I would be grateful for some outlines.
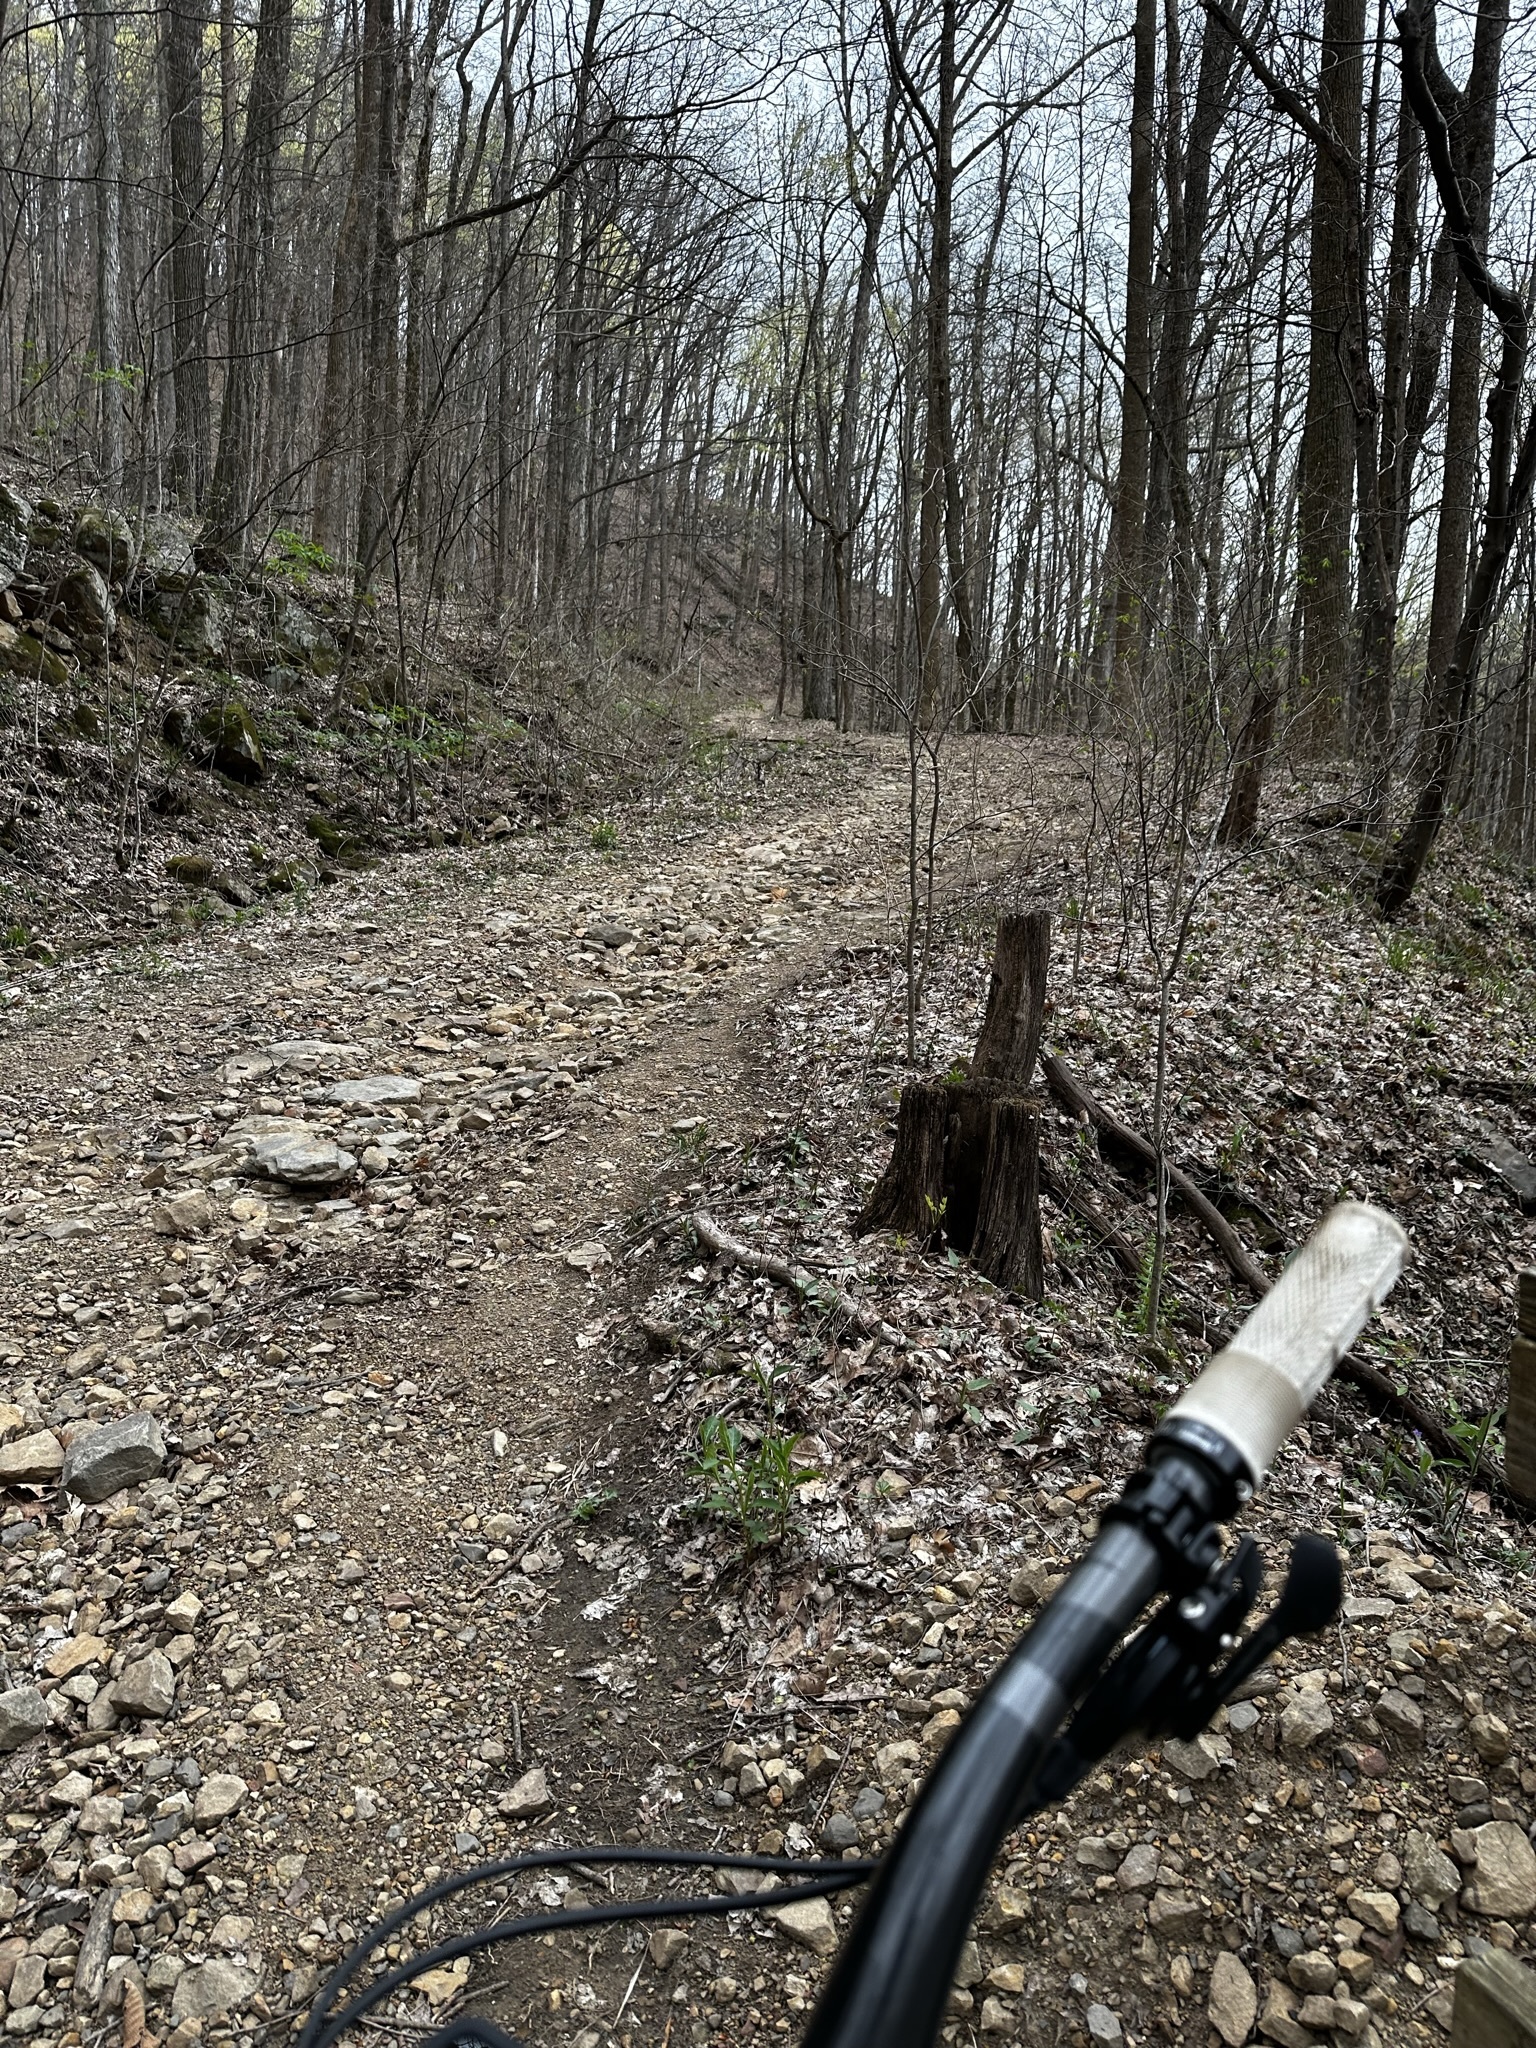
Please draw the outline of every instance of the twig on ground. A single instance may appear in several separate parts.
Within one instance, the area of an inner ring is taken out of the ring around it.
[[[809,1303],[833,1309],[845,1322],[891,1346],[900,1348],[905,1346],[904,1335],[826,1278],[815,1276],[803,1267],[794,1267],[774,1255],[758,1252],[728,1235],[705,1212],[696,1211],[687,1219],[698,1241],[715,1256],[724,1258],[743,1269],[790,1288]]]
[[[1149,1140],[1122,1122],[1098,1100],[1057,1054],[1043,1054],[1041,1064],[1052,1093],[1073,1113],[1087,1119],[1101,1134],[1154,1169],[1158,1163],[1155,1149]],[[1182,1170],[1167,1161],[1163,1162],[1169,1186],[1207,1232],[1237,1279],[1261,1296],[1272,1283],[1224,1216]]]

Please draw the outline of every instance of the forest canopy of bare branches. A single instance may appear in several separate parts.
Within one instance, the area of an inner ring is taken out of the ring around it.
[[[1529,41],[1500,0],[1455,13],[1266,1],[820,0],[793,13],[633,0],[477,0],[168,0],[139,10],[15,0],[0,15],[0,366],[10,452],[36,485],[190,523],[202,572],[229,576],[282,542],[406,607],[464,601],[676,664],[691,659],[703,591],[778,635],[780,701],[842,724],[1170,734],[1221,766],[1224,838],[1250,838],[1278,761],[1338,769],[1338,819],[1380,836],[1382,906],[1399,908],[1451,813],[1525,859],[1533,848],[1530,479],[1524,333],[1536,190],[1524,136]]]

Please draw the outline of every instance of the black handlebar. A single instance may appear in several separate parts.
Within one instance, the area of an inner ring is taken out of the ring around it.
[[[932,2048],[980,1892],[1005,1834],[1034,1804],[1035,1781],[1048,1757],[1053,1765],[1051,1798],[1075,1782],[1087,1760],[1075,1756],[1064,1775],[1055,1734],[1143,1608],[1163,1590],[1185,1597],[1207,1580],[1220,1555],[1217,1526],[1247,1489],[1245,1470],[1225,1446],[1175,1425],[1153,1439],[1148,1463],[1109,1512],[1097,1539],[986,1689],[930,1776],[877,1876],[807,2032],[808,2048]],[[1131,1711],[1143,1703],[1127,1691],[1123,1704]],[[1116,1737],[1130,1725],[1116,1717]]]

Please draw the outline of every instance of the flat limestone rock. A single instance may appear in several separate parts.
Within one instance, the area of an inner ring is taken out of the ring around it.
[[[212,1228],[221,1220],[218,1205],[206,1191],[196,1190],[172,1199],[156,1207],[150,1214],[150,1226],[157,1234],[183,1238],[194,1237]]]
[[[1536,1910],[1536,1853],[1522,1828],[1512,1821],[1487,1821],[1472,1832],[1477,1864],[1462,1896],[1462,1903],[1472,1912],[1494,1918],[1519,1920]]]
[[[383,1106],[418,1102],[423,1094],[420,1080],[400,1075],[377,1075],[334,1083],[324,1090],[325,1101],[342,1106]]]
[[[365,1049],[352,1043],[311,1040],[276,1041],[265,1048],[267,1057],[279,1066],[297,1061],[360,1057]]]
[[[47,1707],[40,1690],[34,1685],[25,1685],[0,1693],[0,1755],[13,1752],[42,1734],[48,1725]]]
[[[327,1140],[310,1135],[265,1137],[255,1145],[250,1155],[249,1169],[292,1186],[303,1187],[331,1187],[349,1179],[356,1170],[356,1156]]]
[[[52,1431],[40,1431],[14,1441],[0,1448],[0,1487],[29,1484],[47,1484],[57,1480],[64,1470],[64,1448]]]
[[[252,1114],[231,1125],[225,1133],[225,1146],[249,1148],[264,1140],[284,1135],[299,1136],[313,1135],[312,1126],[303,1120],[279,1115]]]
[[[1258,1991],[1253,1979],[1235,1954],[1224,1950],[1218,1954],[1212,1972],[1208,2002],[1208,2017],[1228,2048],[1239,2048],[1248,2041],[1258,2010]]]
[[[552,1809],[556,1803],[549,1789],[546,1774],[542,1767],[536,1767],[526,1772],[498,1801],[498,1811],[503,1817],[511,1819],[529,1819],[538,1817]]]
[[[818,1956],[824,1957],[832,1954],[838,1946],[838,1935],[835,1921],[829,1902],[824,1898],[813,1898],[764,1909],[764,1917],[773,1922],[792,1942]]]
[[[175,1673],[167,1657],[161,1651],[151,1651],[149,1655],[128,1666],[113,1686],[113,1703],[117,1711],[142,1719],[162,1719],[169,1713],[174,1702]]]
[[[215,1773],[204,1779],[196,1792],[193,1808],[193,1818],[198,1826],[213,1825],[227,1818],[245,1798],[248,1788],[244,1779],[232,1773]]]
[[[258,1978],[256,1970],[224,1959],[214,1959],[188,1969],[178,1978],[172,2000],[172,2018],[174,2022],[220,2018],[240,2010],[256,1991]]]

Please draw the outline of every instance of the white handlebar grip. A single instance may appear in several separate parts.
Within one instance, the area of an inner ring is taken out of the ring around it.
[[[1407,1235],[1392,1216],[1367,1204],[1347,1201],[1333,1208],[1227,1347],[1217,1354],[1169,1412],[1214,1428],[1242,1454],[1257,1482],[1262,1482],[1278,1450],[1401,1273],[1408,1248]]]

